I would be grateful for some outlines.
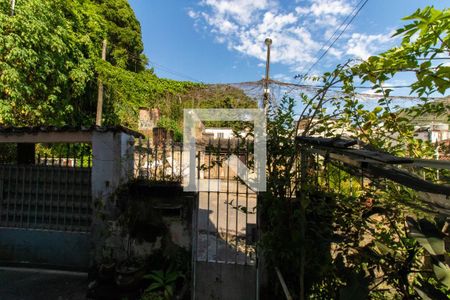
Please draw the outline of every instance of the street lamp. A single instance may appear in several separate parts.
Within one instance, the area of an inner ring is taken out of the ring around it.
[[[270,62],[270,48],[272,44],[272,39],[268,38],[265,39],[265,44],[267,47],[266,69],[266,73],[264,87],[264,97],[263,108],[266,109],[267,109],[269,97],[269,88],[268,86],[269,82]]]

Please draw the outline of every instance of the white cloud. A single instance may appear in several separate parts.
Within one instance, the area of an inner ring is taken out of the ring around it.
[[[285,82],[292,82],[294,78],[291,76],[285,75],[287,74],[278,73],[272,76],[276,81],[277,80]]]
[[[311,12],[316,16],[320,16],[325,14],[336,15],[348,15],[353,9],[349,2],[348,1],[340,0],[336,0],[332,1],[328,0],[312,0],[313,3],[310,9]]]
[[[194,9],[188,9],[188,16],[195,20],[196,29],[205,27],[214,37],[217,42],[225,44],[229,49],[256,58],[264,63],[266,56],[266,47],[263,42],[268,36],[273,40],[271,61],[289,66],[291,71],[304,72],[316,59],[321,48],[325,44],[347,15],[351,13],[355,4],[355,0],[309,0],[297,1],[292,9],[288,10],[284,7],[281,0],[199,0],[199,5]],[[366,57],[371,54],[387,41],[387,37],[380,35],[367,35],[355,33],[343,35],[337,44],[328,51],[328,55],[323,61],[334,62],[346,55],[361,57]],[[348,30],[352,29],[351,25]]]
[[[189,9],[188,12],[188,16],[194,19],[199,17],[199,14],[191,9]]]
[[[369,56],[373,55],[384,45],[392,41],[390,35],[383,34],[373,35],[369,35],[358,33],[353,33],[348,41],[347,45],[346,54],[352,56],[363,59],[367,59]]]
[[[258,16],[254,14],[256,12],[267,9],[272,6],[268,0],[202,0],[200,5],[212,8],[214,16],[220,18],[220,19],[229,18],[241,25],[245,25],[250,24]]]

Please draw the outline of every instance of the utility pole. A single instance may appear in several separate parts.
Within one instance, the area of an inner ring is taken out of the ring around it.
[[[97,105],[96,122],[96,126],[101,126],[102,124],[102,118],[103,98],[103,84],[101,80],[99,78],[98,83],[98,96]],[[102,53],[102,60],[106,61],[106,56],[107,40],[105,39],[103,40]]]
[[[11,6],[11,16],[14,16],[15,10],[15,2],[16,2],[15,0],[11,0],[10,2]]]
[[[264,83],[264,90],[263,109],[267,111],[269,100],[269,92],[270,94],[269,88],[270,60],[270,52],[272,41],[269,37],[265,39],[265,44],[267,47],[266,69],[266,71]]]

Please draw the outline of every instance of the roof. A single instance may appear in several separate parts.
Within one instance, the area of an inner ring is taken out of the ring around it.
[[[354,172],[360,176],[364,176],[378,178],[386,178],[418,191],[450,196],[450,185],[442,184],[438,184],[425,180],[413,173],[411,173],[404,169],[399,168],[395,165],[408,165],[416,167],[430,167],[436,169],[450,169],[450,162],[446,162],[441,160],[430,160],[399,157],[377,150],[373,150],[369,145],[365,145],[363,149],[350,148],[357,144],[359,140],[350,140],[338,138],[297,137],[296,139],[300,144],[309,146],[311,149],[307,150],[326,156],[330,159],[340,161],[349,168],[353,168]]]
[[[62,142],[73,140],[85,141],[89,135],[90,135],[94,132],[99,132],[104,133],[108,132],[119,133],[124,133],[132,136],[136,138],[144,138],[144,135],[138,132],[122,126],[92,126],[88,127],[84,126],[61,126],[63,127],[52,126],[19,127],[0,127],[0,138],[3,138],[7,142],[13,142],[18,139],[28,139],[32,138],[37,140],[40,137],[47,137],[52,136],[51,140],[59,140]],[[65,136],[69,136],[69,133],[71,136],[75,135],[78,137],[72,138],[61,137]],[[23,141],[27,143],[31,141]]]

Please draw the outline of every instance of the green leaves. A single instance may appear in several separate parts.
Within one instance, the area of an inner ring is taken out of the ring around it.
[[[432,266],[433,271],[437,280],[448,288],[450,288],[450,267],[446,264],[445,257],[447,254],[445,247],[444,235],[439,230],[435,224],[425,219],[420,219],[418,222],[409,216],[406,221],[409,229],[408,235],[416,240],[431,256],[433,265]],[[423,292],[424,291],[419,291],[419,293]]]
[[[164,295],[164,299],[172,299],[174,292],[174,287],[177,280],[184,277],[181,273],[177,271],[172,271],[170,267],[167,271],[160,270],[158,271],[154,271],[149,274],[144,276],[144,278],[149,279],[153,281],[149,287],[145,290],[144,295],[149,294],[155,292],[160,292]]]
[[[421,298],[425,300],[447,300],[448,298],[446,295],[431,284],[423,280],[421,280],[419,285],[414,286],[414,289]]]
[[[76,31],[73,27],[83,25],[67,19],[67,15],[81,14],[71,10],[75,7],[72,1],[68,4],[63,1],[41,1],[31,0],[18,2],[15,17],[9,17],[4,11],[0,12],[0,36],[5,42],[0,54],[1,73],[0,78],[0,99],[6,106],[0,117],[0,123],[14,125],[33,125],[45,123],[49,125],[63,125],[74,116],[70,116],[71,110],[66,108],[71,106],[69,98],[75,99],[84,94],[87,83],[93,75],[93,66],[88,60],[89,51],[78,43],[79,37],[85,33]]]
[[[434,224],[425,219],[422,219],[418,222],[411,217],[407,217],[406,220],[409,230],[408,235],[412,238],[416,240],[429,253],[434,256],[440,256],[446,254],[445,248],[445,244],[443,238],[443,234],[439,232]]]
[[[30,0],[16,2],[16,13],[14,17],[9,17],[9,5],[2,6],[0,12],[0,83],[0,125],[65,125],[92,124],[95,116],[95,104],[97,93],[97,71],[94,64],[100,57],[102,39],[108,39],[107,58],[112,65],[135,72],[144,70],[146,59],[142,54],[143,48],[139,23],[136,19],[133,11],[126,0],[97,1],[91,0],[83,0],[65,1],[61,0],[49,1]],[[111,93],[106,86],[105,98],[106,102],[105,112],[106,120],[114,120],[110,123],[118,122],[114,109],[110,109],[115,99],[107,98]],[[144,85],[145,81],[141,79],[140,86]],[[131,83],[126,90],[133,88]]]
[[[437,280],[449,288],[450,288],[450,267],[442,262],[437,263],[439,264],[434,264],[433,266],[433,270],[436,276]]]

